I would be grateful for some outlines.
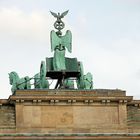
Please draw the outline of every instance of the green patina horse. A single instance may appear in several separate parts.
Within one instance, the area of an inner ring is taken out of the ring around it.
[[[46,77],[43,77],[39,74],[41,73],[37,73],[34,77],[34,88],[37,89],[49,89],[49,83],[47,79],[46,81]]]
[[[46,65],[45,61],[41,61],[40,72],[41,73],[37,73],[34,77],[34,85],[35,89],[49,89],[49,83],[47,79],[46,78],[46,74],[47,70],[46,69]]]
[[[77,88],[80,89],[93,89],[93,77],[91,73],[89,71],[85,76],[84,74],[83,65],[81,61],[79,64],[80,74],[79,78],[77,80]]]
[[[86,75],[82,75],[77,81],[77,85],[78,89],[93,89],[93,81],[92,74],[88,72]]]
[[[21,89],[31,89],[30,78],[28,76],[21,78],[20,79],[17,73],[13,71],[14,72],[9,73],[9,77],[10,83],[12,86],[11,90],[13,94],[14,94],[16,90]]]

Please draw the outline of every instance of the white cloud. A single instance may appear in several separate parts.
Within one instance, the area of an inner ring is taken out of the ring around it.
[[[119,40],[117,39],[113,41],[110,41],[113,43],[108,44],[104,44],[101,42],[95,42],[87,38],[83,39],[81,39],[80,34],[76,36],[75,36],[77,43],[75,41],[74,47],[75,47],[73,55],[77,56],[78,60],[79,60],[83,61],[85,72],[90,72],[93,74],[94,82],[94,87],[97,88],[105,88],[114,89],[118,88],[119,89],[126,90],[126,94],[129,96],[133,96],[138,99],[140,98],[139,94],[140,92],[140,87],[139,89],[140,83],[140,79],[138,75],[139,74],[140,66],[139,62],[140,58],[139,51],[140,53],[140,42],[136,42],[135,40],[128,40],[127,38]],[[106,46],[109,45],[111,46]]]
[[[24,39],[35,41],[46,41],[46,33],[48,33],[51,28],[52,23],[52,19],[50,15],[48,13],[44,13],[39,11],[33,11],[30,13],[25,13],[25,12],[15,8],[7,9],[8,8],[4,8],[0,9],[0,37],[2,37],[4,38],[5,36],[10,38],[17,39],[15,40],[21,39],[26,40]]]
[[[139,62],[140,58],[139,54],[140,50],[140,42],[129,38],[114,38],[114,40],[110,40],[111,34],[109,34],[106,38],[105,34],[107,33],[103,33],[103,38],[101,37],[95,29],[94,35],[98,35],[97,38],[93,40],[93,33],[91,28],[90,33],[87,25],[90,21],[91,17],[88,20],[85,15],[81,15],[77,21],[77,25],[71,28],[69,24],[65,21],[67,29],[72,29],[73,37],[73,50],[72,54],[67,54],[67,56],[72,57],[77,57],[79,61],[83,62],[85,68],[85,72],[92,72],[94,79],[94,88],[117,88],[122,89],[127,91],[127,95],[131,95],[140,98],[139,94],[140,92],[139,84],[140,82],[139,74],[140,66]],[[0,84],[1,90],[0,98],[7,98],[11,94],[10,89],[8,78],[8,72],[14,70],[18,72],[22,77],[26,75],[32,76],[39,71],[39,68],[41,60],[45,60],[45,57],[50,57],[50,43],[49,38],[50,30],[52,30],[55,19],[50,15],[41,11],[33,11],[29,13],[16,8],[2,8],[0,11],[0,50],[1,48],[0,58],[1,70],[0,68],[1,78]],[[109,33],[115,26],[111,27],[106,27]],[[102,38],[107,39],[111,41],[107,42],[102,42]],[[100,25],[105,25],[102,23],[93,28],[100,28]],[[132,33],[128,31],[128,35]],[[103,29],[99,32],[102,33]]]
[[[49,38],[50,30],[54,27],[52,27],[54,20],[49,14],[41,12],[42,11],[32,11],[31,13],[27,13],[19,9],[15,8],[1,8],[0,11],[0,51],[1,49],[0,57],[0,61],[1,67],[0,71],[1,75],[1,82],[0,80],[1,91],[0,98],[7,98],[11,94],[10,89],[11,86],[9,84],[8,73],[13,70],[19,72],[20,76],[24,76],[28,75],[32,76],[37,72],[39,71],[40,64],[41,60],[45,59],[48,53],[47,49],[50,50],[49,43]]]

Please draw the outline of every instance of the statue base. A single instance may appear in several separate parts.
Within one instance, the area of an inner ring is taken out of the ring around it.
[[[136,133],[140,133],[140,118],[137,122],[137,127],[134,125],[135,121],[133,116],[136,114],[140,117],[139,105],[140,101],[134,101],[132,96],[126,96],[125,91],[119,90],[108,90],[97,89],[93,90],[18,90],[15,95],[11,95],[8,100],[0,100],[1,105],[0,112],[5,106],[5,110],[0,119],[6,119],[7,115],[9,115],[9,121],[7,117],[7,125],[2,125],[2,122],[0,122],[0,137],[4,138],[9,137],[19,137],[27,139],[32,138],[40,138],[38,137],[47,138],[51,138],[51,139],[56,137],[62,139],[68,138],[73,139],[73,138],[80,139],[84,138],[87,139],[99,139],[108,137],[112,139],[119,137],[118,139],[130,137],[140,138]],[[8,111],[11,112],[11,116],[7,113]]]

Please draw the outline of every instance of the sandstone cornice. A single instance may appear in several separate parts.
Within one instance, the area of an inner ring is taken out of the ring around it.
[[[132,101],[133,97],[131,96],[125,96],[125,92],[120,90],[93,90],[89,91],[85,90],[79,90],[77,93],[77,90],[18,90],[15,95],[10,96],[9,99],[10,103],[22,103],[26,102],[35,103],[43,103],[52,104],[56,104],[58,105],[63,103],[66,104],[75,104],[79,103],[93,105],[91,104],[98,103],[108,104],[111,103],[127,103]]]

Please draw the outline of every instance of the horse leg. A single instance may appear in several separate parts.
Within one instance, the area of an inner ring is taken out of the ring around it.
[[[25,78],[25,88],[27,89],[31,89],[30,79],[27,75]]]

